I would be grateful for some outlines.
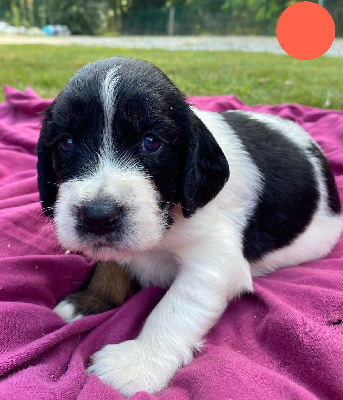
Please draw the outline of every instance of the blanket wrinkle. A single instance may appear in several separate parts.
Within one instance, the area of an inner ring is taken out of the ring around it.
[[[53,100],[43,99],[30,87],[23,92],[5,85],[6,102],[0,104],[0,381],[0,399],[17,400],[75,400],[124,400],[120,393],[86,372],[90,356],[104,345],[135,338],[148,315],[164,294],[165,290],[151,287],[141,290],[118,309],[78,320],[68,325],[52,311],[55,305],[68,294],[76,291],[91,273],[95,262],[76,254],[68,254],[57,242],[53,224],[43,214],[38,197],[35,148],[38,138],[42,113]],[[167,388],[156,396],[141,392],[131,396],[136,400],[194,400],[295,399],[306,400],[343,398],[343,238],[325,259],[279,270],[266,276],[253,278],[254,293],[245,295],[231,302],[219,321],[208,334],[202,350],[189,365],[179,370]],[[240,110],[255,111],[278,115],[298,122],[321,145],[333,168],[341,198],[343,199],[343,111],[325,110],[297,104],[261,105],[250,107],[233,95],[220,96],[193,96],[188,100],[200,109],[213,111]]]
[[[36,115],[45,111],[53,100],[43,99],[31,88],[26,88],[24,92],[19,91],[12,87],[5,84],[4,89],[4,93],[7,99],[7,103],[12,111],[20,113],[24,121],[27,121],[32,115],[33,119],[32,122],[36,122]],[[14,123],[18,123],[18,121],[14,121]]]

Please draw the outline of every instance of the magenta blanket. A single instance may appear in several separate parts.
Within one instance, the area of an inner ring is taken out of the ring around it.
[[[90,273],[94,263],[80,256],[64,253],[57,243],[52,225],[42,213],[37,194],[35,145],[39,134],[39,114],[51,101],[42,99],[31,89],[21,92],[5,86],[7,102],[0,104],[0,354],[0,399],[62,399],[99,400],[123,398],[117,391],[105,385],[95,376],[87,376],[85,369],[90,355],[105,345],[136,337],[146,317],[165,292],[157,288],[143,289],[120,308],[100,315],[87,317],[67,325],[51,310],[63,297],[76,290]],[[141,392],[131,397],[137,400],[158,399],[172,400],[309,399],[343,399],[343,238],[326,259],[280,270],[265,277],[254,279],[255,295],[247,295],[231,303],[217,325],[209,333],[203,350],[189,365],[178,372],[167,389],[155,396]],[[217,111],[232,109],[253,110],[275,114],[294,120],[304,127],[322,146],[332,165],[340,192],[343,198],[343,112],[323,110],[294,104],[249,107],[233,96],[194,97],[189,100],[199,108]]]

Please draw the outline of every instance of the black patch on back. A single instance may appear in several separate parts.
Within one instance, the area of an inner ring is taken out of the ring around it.
[[[335,179],[333,173],[329,164],[327,160],[320,149],[313,143],[309,149],[314,156],[320,161],[327,189],[328,197],[328,204],[331,211],[335,214],[340,214],[341,210],[341,204],[339,196]]]
[[[234,112],[221,113],[225,120],[234,130],[260,172],[264,182],[264,186],[259,198],[256,208],[248,223],[244,233],[243,253],[246,259],[251,262],[259,260],[267,253],[288,245],[307,227],[317,207],[319,196],[312,166],[298,147],[278,132],[261,122],[254,120],[243,114]]]

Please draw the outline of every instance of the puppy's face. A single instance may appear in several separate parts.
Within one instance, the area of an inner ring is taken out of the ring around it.
[[[228,167],[219,147],[205,127],[194,115],[181,94],[162,72],[149,63],[132,59],[114,58],[88,65],[80,70],[66,86],[46,112],[38,145],[38,179],[41,201],[46,213],[54,216],[59,241],[67,248],[97,259],[116,259],[127,256],[134,252],[150,249],[157,245],[163,234],[172,222],[171,208],[178,203],[182,204],[184,216],[188,217],[212,198],[220,190],[228,176]],[[205,182],[196,182],[206,171],[196,171],[200,165],[197,159],[204,145],[208,147],[212,159],[219,157],[224,169],[210,189],[204,188]],[[201,184],[204,190],[201,194]]]

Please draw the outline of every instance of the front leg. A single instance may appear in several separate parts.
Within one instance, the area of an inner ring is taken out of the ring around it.
[[[113,261],[98,262],[94,270],[89,283],[85,289],[74,293],[68,296],[55,307],[54,311],[60,315],[66,322],[71,322],[80,318],[83,316],[101,313],[120,306],[127,298],[131,290],[135,286],[132,280],[120,265]]]
[[[179,254],[179,258],[181,262],[179,273],[169,290],[150,315],[137,339],[119,344],[106,346],[92,357],[92,363],[88,371],[97,375],[101,380],[117,389],[127,397],[142,390],[154,393],[161,391],[168,383],[180,367],[188,364],[193,359],[193,350],[201,348],[204,336],[217,321],[231,299],[244,291],[252,291],[252,283],[249,265],[243,257],[238,243],[225,242],[218,246],[218,241],[211,243],[207,241]]]

